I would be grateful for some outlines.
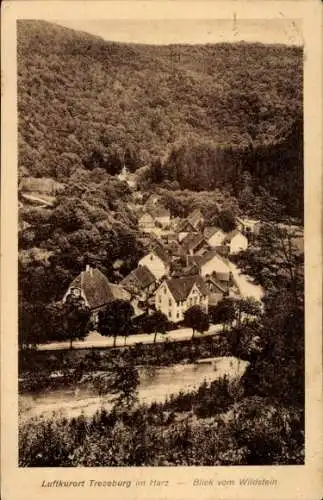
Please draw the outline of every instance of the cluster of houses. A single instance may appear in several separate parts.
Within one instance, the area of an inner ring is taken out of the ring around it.
[[[151,197],[145,212],[139,220],[139,228],[144,232],[148,232],[159,223],[161,228],[168,228],[139,261],[137,267],[126,276],[117,284],[110,283],[101,271],[89,266],[71,283],[63,299],[64,302],[70,293],[82,297],[92,313],[92,320],[96,321],[100,310],[113,300],[122,299],[130,301],[133,307],[135,316],[160,311],[166,315],[169,321],[176,323],[182,322],[185,311],[193,305],[199,305],[206,313],[210,305],[215,305],[225,297],[232,296],[239,296],[239,289],[232,276],[228,255],[244,250],[248,247],[248,235],[259,231],[259,223],[256,221],[237,219],[237,228],[229,233],[223,232],[220,228],[206,226],[204,217],[200,210],[195,210],[185,219],[181,219],[172,224],[169,212],[164,208],[159,206],[157,198]]]

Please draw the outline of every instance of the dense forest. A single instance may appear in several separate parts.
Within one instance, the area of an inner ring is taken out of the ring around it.
[[[18,64],[19,162],[20,172],[35,176],[49,176],[61,181],[67,179],[79,168],[103,167],[111,174],[118,172],[124,163],[131,171],[158,160],[165,164],[164,176],[179,182],[181,188],[196,189],[228,187],[233,195],[237,194],[241,172],[248,171],[256,185],[260,184],[285,202],[292,215],[302,217],[302,49],[298,47],[240,43],[235,44],[154,46],[114,43],[42,21],[20,21],[18,25]]]

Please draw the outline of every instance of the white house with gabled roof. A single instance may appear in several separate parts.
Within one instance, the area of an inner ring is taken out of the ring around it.
[[[174,322],[178,322],[183,320],[185,311],[195,305],[199,305],[206,313],[208,310],[208,300],[209,292],[207,287],[202,278],[198,276],[192,276],[177,278],[173,278],[163,281],[157,289],[155,293],[155,306],[156,310],[160,311],[167,316],[168,320]]]
[[[206,227],[204,231],[204,236],[210,247],[214,248],[218,246],[222,245],[223,242],[226,236],[226,235],[222,229],[217,227]]]
[[[170,266],[170,260],[167,254],[161,249],[157,248],[152,250],[147,254],[138,262],[138,266],[144,266],[149,269],[150,272],[155,276],[156,280],[158,280],[165,276],[169,274]]]
[[[223,242],[226,245],[228,245],[231,254],[237,253],[241,251],[245,251],[248,247],[248,240],[246,236],[238,230],[236,229],[227,234]]]
[[[214,275],[221,281],[229,281],[230,277],[230,269],[228,261],[225,258],[218,254],[217,250],[213,249],[201,256],[188,256],[188,265],[194,265],[199,269],[199,274],[203,277]]]

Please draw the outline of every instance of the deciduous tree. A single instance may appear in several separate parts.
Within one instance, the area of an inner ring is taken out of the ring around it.
[[[202,333],[208,329],[209,325],[209,321],[208,316],[201,308],[201,307],[196,305],[191,307],[184,312],[184,325],[193,329],[192,339],[194,338],[195,330]]]
[[[128,301],[120,299],[115,300],[110,302],[106,307],[104,311],[100,311],[99,316],[99,320],[98,329],[101,334],[105,336],[112,336],[114,339],[114,347],[116,344],[116,339],[118,335],[124,336],[126,341],[127,336],[132,329],[132,317],[134,313],[133,307]]]

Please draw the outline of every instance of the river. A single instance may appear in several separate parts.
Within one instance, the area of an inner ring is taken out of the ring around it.
[[[226,375],[231,379],[242,376],[248,363],[233,357],[222,357],[201,360],[193,364],[179,364],[166,367],[139,368],[140,382],[138,392],[139,402],[143,403],[162,402],[172,394],[177,394],[181,391],[189,392],[199,387],[204,381],[211,382]],[[82,389],[76,390],[64,390],[60,389],[41,393],[37,395],[19,395],[19,417],[21,421],[38,416],[50,417],[53,413],[68,417],[76,417],[82,413],[86,416],[91,416],[104,405],[108,410],[111,406],[109,395],[102,397],[92,394],[88,391]]]

